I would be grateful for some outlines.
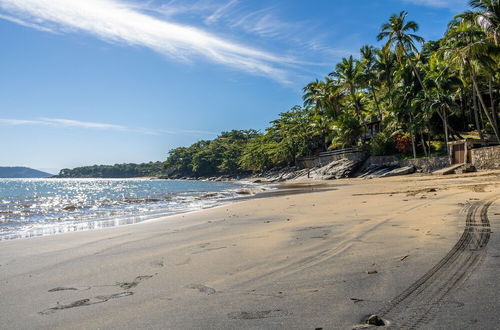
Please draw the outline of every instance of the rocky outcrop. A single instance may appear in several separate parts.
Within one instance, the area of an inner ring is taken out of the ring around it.
[[[308,179],[325,180],[345,178],[353,176],[362,164],[364,160],[354,160],[345,158],[343,159],[335,160],[321,167],[307,169],[300,169],[297,167],[289,167],[281,169],[276,169],[259,174],[257,177],[265,179],[268,182],[276,182],[297,179]]]
[[[408,166],[397,168],[385,173],[379,177],[389,177],[393,176],[406,175],[411,174],[415,172],[415,168],[413,165],[409,165],[411,166]]]

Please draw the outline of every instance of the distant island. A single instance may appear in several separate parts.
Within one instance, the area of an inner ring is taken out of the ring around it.
[[[122,178],[145,177],[151,177],[160,175],[164,172],[164,167],[163,163],[158,161],[159,162],[140,163],[142,164],[129,163],[109,165],[100,165],[86,166],[69,169],[62,169],[58,175],[52,176],[55,178]]]
[[[0,178],[45,178],[50,177],[53,175],[52,174],[26,167],[0,167]]]

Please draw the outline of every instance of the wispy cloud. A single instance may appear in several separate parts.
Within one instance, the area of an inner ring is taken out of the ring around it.
[[[212,24],[216,22],[232,7],[237,4],[238,0],[231,0],[226,3],[218,8],[210,15],[204,20],[205,24]]]
[[[40,118],[31,120],[19,119],[10,119],[0,118],[0,125],[9,126],[20,126],[27,125],[44,126],[64,128],[74,128],[91,129],[111,131],[121,131],[149,135],[176,135],[180,134],[193,135],[216,135],[215,133],[201,130],[179,129],[161,129],[137,128],[114,124],[93,122],[73,120],[72,119],[52,118]]]
[[[0,13],[5,19],[45,31],[55,31],[63,33],[81,31],[92,34],[106,41],[146,47],[162,54],[181,61],[189,61],[196,57],[202,57],[215,62],[255,74],[267,76],[282,82],[288,82],[286,66],[293,62],[290,58],[276,55],[270,52],[225,39],[196,27],[175,23],[168,19],[160,19],[139,9],[137,4],[126,3],[118,0],[0,0]],[[207,20],[216,21],[223,13],[215,11]],[[226,3],[226,8],[233,5],[233,1]],[[226,10],[222,6],[219,10]]]
[[[467,5],[467,0],[403,0],[404,2],[413,4],[426,6],[438,8],[448,8],[453,10],[457,10],[465,8]]]

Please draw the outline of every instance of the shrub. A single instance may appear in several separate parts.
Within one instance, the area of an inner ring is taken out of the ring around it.
[[[368,147],[371,154],[377,156],[387,155],[394,153],[394,149],[395,143],[393,139],[387,133],[381,132],[375,135],[371,140]]]

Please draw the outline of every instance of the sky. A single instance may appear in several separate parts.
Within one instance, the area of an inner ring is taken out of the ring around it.
[[[264,130],[279,114],[302,102],[302,88],[309,82],[327,76],[342,57],[358,54],[364,44],[378,45],[376,37],[381,25],[394,13],[407,9],[410,18],[420,24],[419,34],[429,41],[441,37],[449,20],[457,13],[467,9],[467,0],[327,0],[301,1],[273,0],[0,0],[0,166],[27,166],[55,173],[61,169],[87,165],[132,162],[164,161],[171,148],[189,145],[201,139],[213,139],[221,132],[233,129],[251,129]]]

